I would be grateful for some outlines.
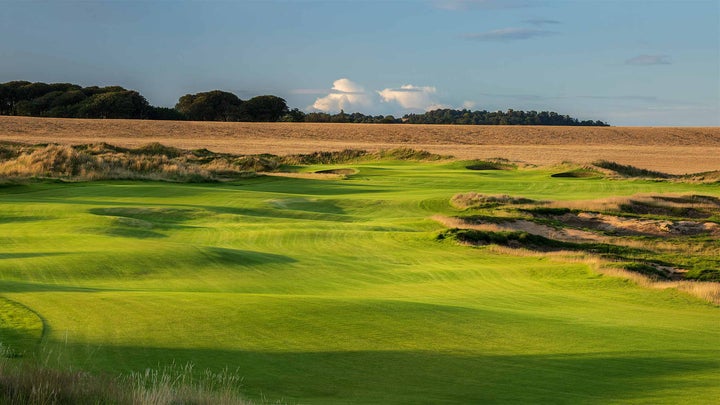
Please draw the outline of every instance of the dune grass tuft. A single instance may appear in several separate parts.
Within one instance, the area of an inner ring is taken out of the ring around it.
[[[237,374],[225,370],[218,372],[206,370],[198,374],[190,362],[184,366],[171,365],[157,369],[149,369],[124,375],[95,374],[77,370],[52,368],[26,361],[20,362],[0,358],[0,403],[11,405],[73,405],[77,404],[154,405],[186,404],[203,405],[244,405],[252,403],[243,398],[240,392],[242,378]]]
[[[622,177],[631,178],[641,178],[664,179],[668,179],[674,176],[662,172],[639,168],[631,165],[625,165],[610,161],[604,160],[599,160],[592,163],[597,167],[611,171]]]
[[[451,200],[451,204],[456,207],[461,209],[476,208],[487,208],[510,204],[531,204],[536,202],[534,200],[522,197],[514,197],[507,195],[490,195],[473,192],[466,193],[460,193],[453,196]]]

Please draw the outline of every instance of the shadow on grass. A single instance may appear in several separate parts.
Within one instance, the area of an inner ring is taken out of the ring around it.
[[[281,399],[293,403],[447,403],[603,403],[638,400],[648,403],[686,401],[700,403],[710,401],[720,390],[712,376],[720,366],[717,352],[694,352],[668,351],[573,354],[505,355],[462,354],[423,351],[274,352],[103,346],[64,346],[76,366],[99,370],[123,371],[142,370],[149,366],[192,363],[197,370],[230,368],[243,378],[242,392],[252,398],[264,396],[272,401]]]
[[[108,289],[104,289],[81,287],[71,286],[60,284],[55,284],[39,283],[11,280],[0,280],[0,291],[5,292],[21,293],[24,292],[92,292],[109,291]]]
[[[294,209],[268,208],[248,208],[221,206],[193,206],[218,214],[225,214],[274,219],[291,219],[321,221],[353,222],[354,218],[348,215],[328,213],[324,213],[317,211]]]
[[[97,228],[94,232],[99,234],[116,237],[135,238],[140,239],[159,238],[163,238],[167,237],[167,235],[157,232],[145,229],[141,229],[126,227],[113,226],[106,228]]]
[[[113,207],[92,208],[87,211],[93,215],[105,216],[124,217],[147,221],[158,224],[170,224],[181,223],[199,217],[203,216],[203,212],[195,209],[146,207],[128,207],[117,206]]]
[[[232,186],[243,190],[269,192],[281,194],[286,194],[308,196],[349,195],[378,193],[392,191],[392,187],[383,189],[382,186],[361,184],[357,183],[350,183],[346,180],[321,180],[301,178],[295,178],[276,176],[263,176],[252,179],[247,182],[238,182],[219,186]]]
[[[592,243],[570,242],[547,238],[543,236],[521,231],[489,231],[470,229],[452,228],[438,234],[436,240],[452,239],[473,245],[483,245],[494,244],[517,248],[523,248],[535,251],[541,252],[565,250],[580,251],[599,254],[609,257],[620,259],[627,259],[637,257],[642,257],[653,252],[646,249],[603,243]]]
[[[209,260],[223,265],[242,266],[247,266],[262,265],[274,263],[278,263],[282,264],[293,263],[298,261],[288,256],[268,253],[226,248],[214,247],[204,247],[199,250]]]
[[[71,253],[63,252],[13,252],[15,253],[0,252],[0,260],[7,259],[21,259],[43,257],[61,256]]]
[[[0,224],[13,223],[20,223],[29,222],[42,221],[52,219],[55,217],[45,216],[0,216]]]

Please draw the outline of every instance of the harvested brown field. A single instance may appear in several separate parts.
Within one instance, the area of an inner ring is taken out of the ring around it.
[[[411,148],[464,159],[488,159],[500,157],[513,161],[539,165],[546,165],[569,161],[583,164],[603,160],[674,174],[695,173],[720,169],[720,127],[695,128],[645,127],[559,127],[537,126],[491,126],[364,124],[265,123],[188,122],[168,121],[60,119],[4,116],[0,118],[0,140],[28,143],[43,143],[82,144],[100,142],[133,148],[153,142],[185,149],[206,148],[215,152],[242,154],[271,153],[281,155],[350,149],[364,149],[372,152],[384,149]]]

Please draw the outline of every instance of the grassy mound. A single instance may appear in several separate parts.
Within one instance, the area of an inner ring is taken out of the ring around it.
[[[465,162],[465,168],[469,170],[512,170],[517,168],[517,166],[506,161],[502,160],[493,160],[489,161],[481,160],[474,160]]]
[[[640,168],[630,165],[625,165],[614,162],[603,160],[593,162],[593,165],[613,172],[620,176],[628,178],[640,178],[663,179],[668,179],[674,177],[665,173]]]
[[[579,168],[568,171],[557,173],[552,174],[551,177],[560,178],[597,178],[602,177],[602,174],[595,170],[584,168]]]
[[[554,240],[526,232],[497,232],[455,228],[441,232],[436,238],[439,240],[452,239],[465,243],[476,245],[482,245],[495,244],[512,247],[521,247],[529,249],[542,251],[575,248],[577,245]]]
[[[103,143],[72,146],[51,144],[47,145],[28,145],[5,143],[0,145],[0,181],[4,183],[30,178],[54,178],[70,180],[96,180],[119,179],[156,180],[179,182],[206,182],[236,180],[261,172],[271,172],[294,165],[327,164],[344,163],[361,160],[405,160],[429,161],[447,158],[443,156],[411,149],[398,149],[384,150],[372,153],[362,150],[346,150],[334,152],[319,152],[281,157],[267,154],[255,155],[236,155],[212,152],[206,149],[184,150],[156,143],[152,143],[133,149],[123,148]]]
[[[237,178],[247,175],[248,167],[240,162],[234,162],[230,157],[218,156],[210,161],[201,161],[192,153],[174,148],[165,147],[159,144],[151,144],[135,149],[116,148],[106,144],[84,145],[76,147],[61,145],[51,145],[20,148],[16,157],[0,161],[0,177],[20,179],[25,178],[58,178],[72,180],[135,179],[189,182],[202,182],[213,181],[229,176]]]
[[[507,195],[489,195],[473,192],[467,193],[460,193],[453,196],[451,200],[451,204],[459,208],[465,209],[472,208],[487,208],[510,204],[531,204],[536,202],[534,200],[522,197],[514,197]]]
[[[314,173],[323,174],[333,174],[342,175],[344,176],[356,174],[358,172],[354,169],[347,168],[344,168],[340,169],[327,169],[315,171]]]

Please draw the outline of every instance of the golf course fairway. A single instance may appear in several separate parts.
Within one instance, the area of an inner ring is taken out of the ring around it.
[[[374,161],[340,165],[300,167],[303,173],[342,168],[347,175],[262,176],[224,183],[192,184],[120,181],[82,182],[39,182],[0,187],[0,342],[29,358],[38,358],[48,364],[101,373],[118,374],[175,364],[193,363],[196,369],[231,370],[243,377],[242,391],[247,398],[292,403],[610,403],[715,403],[720,397],[720,309],[715,305],[677,290],[643,288],[630,281],[598,274],[587,261],[537,253],[506,254],[489,246],[472,247],[436,237],[446,228],[432,217],[459,215],[449,200],[458,193],[504,194],[538,200],[570,201],[629,196],[641,193],[692,193],[720,197],[720,185],[597,178],[556,178],[552,169],[468,170],[462,162]]]

